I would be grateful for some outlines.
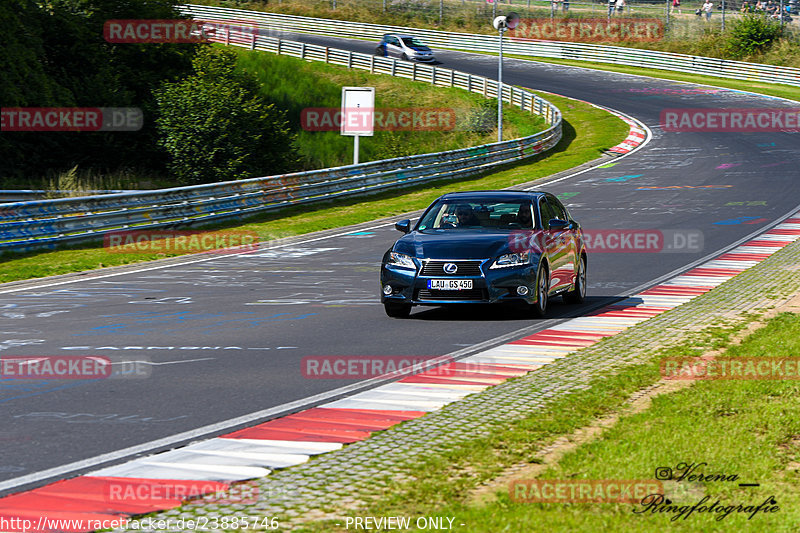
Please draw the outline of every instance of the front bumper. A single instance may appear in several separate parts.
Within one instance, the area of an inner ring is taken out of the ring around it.
[[[526,302],[531,304],[536,302],[535,282],[536,278],[536,267],[530,264],[522,266],[490,269],[493,260],[486,260],[480,263],[480,274],[472,275],[461,275],[423,274],[421,268],[414,270],[398,267],[392,264],[384,264],[381,269],[381,289],[388,284],[392,287],[392,293],[387,295],[381,290],[381,301],[417,305],[476,304],[487,304],[509,302]],[[470,279],[473,283],[473,288],[464,290],[435,290],[427,288],[430,279]],[[518,295],[516,288],[520,286],[526,286],[529,290],[527,297]]]

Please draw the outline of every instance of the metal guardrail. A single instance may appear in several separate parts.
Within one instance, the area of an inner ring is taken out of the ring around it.
[[[74,195],[74,191],[66,190],[0,190],[0,203],[24,201],[25,200],[34,200],[43,199],[49,196],[64,197]],[[128,190],[88,190],[83,192],[87,194],[110,194],[124,192],[132,192]]]
[[[767,65],[640,49],[572,42],[544,41],[515,38],[511,36],[504,43],[504,53],[531,56],[596,62],[700,74],[725,78],[800,86],[800,69],[773,65]],[[434,47],[482,52],[498,52],[497,35],[488,35],[457,33],[329,19],[323,19],[272,13],[189,4],[180,7],[184,13],[199,19],[250,21],[257,24],[260,28],[278,34],[290,32],[378,41],[384,33],[412,33]]]
[[[451,151],[398,158],[320,170],[195,186],[84,197],[0,204],[0,250],[23,251],[96,238],[112,231],[137,230],[235,218],[288,206],[404,187],[439,179],[465,177],[483,172],[496,166],[527,158],[550,149],[558,143],[562,135],[560,111],[550,103],[524,90],[503,85],[502,98],[523,109],[542,116],[550,126],[547,130],[528,137]],[[489,97],[497,97],[497,81],[452,70],[257,35],[239,31],[224,31],[215,33],[213,40],[239,46],[399,76],[440,86],[460,88]]]

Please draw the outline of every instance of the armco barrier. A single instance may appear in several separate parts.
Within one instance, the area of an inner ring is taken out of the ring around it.
[[[616,46],[596,45],[584,43],[517,39],[511,38],[504,42],[504,53],[542,57],[597,62],[709,75],[719,77],[800,86],[800,69],[796,68],[759,64]],[[384,33],[411,33],[435,47],[480,52],[498,52],[497,35],[488,35],[457,33],[327,19],[323,19],[189,4],[181,7],[183,12],[199,19],[228,20],[247,20],[265,30],[278,34],[287,32],[373,40],[376,44]]]
[[[542,116],[550,126],[547,130],[528,137],[457,150],[392,159],[320,170],[195,186],[84,197],[0,204],[0,251],[9,250],[22,251],[95,238],[112,231],[145,229],[236,218],[277,208],[345,196],[399,188],[438,179],[464,177],[480,173],[496,166],[527,158],[550,149],[557,144],[562,136],[560,111],[550,103],[524,90],[504,85],[502,95],[505,100],[523,109]],[[497,82],[483,77],[441,68],[268,37],[217,28],[212,40],[224,43],[393,75],[447,87],[457,87],[489,97],[497,97]]]

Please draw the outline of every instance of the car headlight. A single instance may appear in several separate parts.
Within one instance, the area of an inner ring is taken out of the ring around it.
[[[530,252],[527,251],[519,253],[504,254],[497,258],[490,268],[494,269],[497,268],[520,266],[526,265],[530,263]]]
[[[388,263],[397,266],[416,270],[416,265],[413,260],[411,256],[404,254],[396,252],[391,252]]]

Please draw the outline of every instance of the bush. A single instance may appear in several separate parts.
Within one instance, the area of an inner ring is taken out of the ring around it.
[[[171,157],[168,167],[180,186],[272,175],[295,170],[299,167],[299,158],[284,113],[258,95],[258,84],[251,75],[235,71],[236,53],[209,48],[200,51],[194,62],[195,75],[178,82],[165,83],[157,93],[159,142]]]
[[[770,47],[772,43],[781,37],[782,29],[780,22],[770,19],[760,14],[745,14],[732,24],[729,36],[726,45],[726,49],[733,59],[741,59],[766,50]]]

